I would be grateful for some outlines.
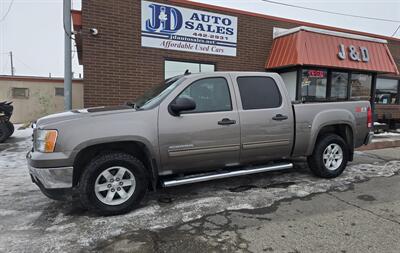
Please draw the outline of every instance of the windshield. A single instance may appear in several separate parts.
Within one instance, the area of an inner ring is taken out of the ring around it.
[[[157,86],[147,91],[135,101],[135,108],[140,110],[144,110],[153,108],[159,104],[164,98],[180,84],[184,79],[182,76],[178,76],[165,80],[165,82],[164,82]]]

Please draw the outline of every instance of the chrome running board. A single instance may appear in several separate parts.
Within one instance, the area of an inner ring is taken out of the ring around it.
[[[207,181],[226,178],[241,176],[246,175],[259,173],[271,171],[275,171],[289,169],[293,167],[292,163],[286,164],[279,164],[271,166],[263,167],[257,166],[259,167],[245,167],[247,168],[231,171],[211,173],[213,174],[207,174],[193,175],[185,177],[169,180],[163,181],[162,184],[163,187],[170,187]]]

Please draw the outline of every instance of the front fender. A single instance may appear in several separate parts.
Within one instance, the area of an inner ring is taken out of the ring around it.
[[[107,144],[119,142],[138,142],[144,144],[150,153],[151,157],[152,157],[156,158],[158,153],[154,146],[152,144],[149,140],[141,136],[133,135],[120,135],[122,136],[117,136],[101,137],[87,140],[79,144],[75,147],[71,153],[71,159],[74,160],[79,152],[89,147],[102,144]]]

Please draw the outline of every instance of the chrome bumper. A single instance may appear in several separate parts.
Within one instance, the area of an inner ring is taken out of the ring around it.
[[[73,182],[73,167],[46,168],[35,168],[28,165],[30,174],[35,183],[40,183],[44,188],[49,189],[72,188]]]
[[[374,136],[374,133],[373,132],[369,132],[364,142],[364,145],[367,145],[371,143]]]

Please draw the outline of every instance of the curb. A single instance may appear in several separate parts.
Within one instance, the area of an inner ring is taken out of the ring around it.
[[[380,149],[391,148],[400,147],[400,140],[394,140],[390,141],[382,141],[372,142],[371,144],[357,148],[356,151],[364,151],[369,150]]]

